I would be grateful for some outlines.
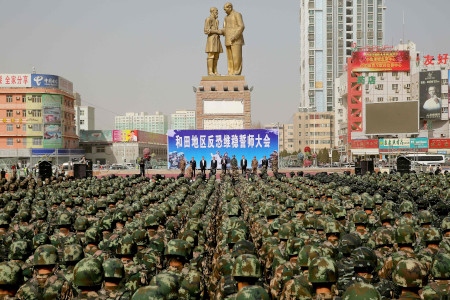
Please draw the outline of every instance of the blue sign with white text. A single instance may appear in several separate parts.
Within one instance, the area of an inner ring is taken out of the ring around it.
[[[58,76],[45,74],[31,74],[31,86],[33,87],[52,88],[58,88]]]
[[[243,155],[247,161],[247,168],[251,169],[251,161],[255,156],[258,161],[260,167],[264,155],[268,160],[272,155],[277,155],[278,149],[278,129],[235,129],[231,130],[168,130],[168,169],[178,169],[178,163],[183,156],[188,165],[193,156],[197,163],[197,170],[203,156],[207,163],[207,169],[210,169],[210,163],[213,157],[218,161],[218,169],[221,168],[220,162],[224,156],[227,160],[227,168],[229,168],[230,161],[234,154],[239,164]]]

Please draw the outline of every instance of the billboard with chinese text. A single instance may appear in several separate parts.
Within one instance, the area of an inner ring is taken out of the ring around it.
[[[441,119],[442,102],[441,95],[441,71],[428,71],[424,72],[419,72],[419,98],[420,114],[420,118],[427,119]]]
[[[401,151],[399,152],[418,151],[423,152],[428,150],[428,138],[420,137],[422,138],[383,138],[379,139],[379,151],[382,152]]]
[[[112,136],[113,138],[113,142],[137,142],[138,132],[138,130],[113,130]]]
[[[406,71],[410,71],[410,55],[409,51],[355,51],[352,55],[352,65],[354,66],[352,70],[356,72],[374,72],[381,71],[379,72]]]
[[[27,87],[31,87],[31,74],[0,74],[0,87],[3,88],[14,88]]]
[[[58,88],[58,76],[53,75],[41,74],[31,74],[31,86],[34,87],[54,88]]]
[[[33,87],[44,88],[59,89],[71,94],[73,93],[73,83],[63,78],[56,75],[42,74],[0,74],[0,88],[16,88]]]
[[[197,162],[197,169],[200,161],[203,156],[207,162],[208,169],[213,156],[218,162],[218,169],[220,169],[220,162],[222,157],[227,158],[228,164],[234,154],[239,163],[243,155],[244,155],[248,162],[248,168],[251,168],[251,160],[256,156],[260,165],[263,155],[269,159],[278,149],[278,129],[237,129],[233,130],[168,130],[168,169],[178,169],[179,160],[184,157],[188,163],[193,156]]]

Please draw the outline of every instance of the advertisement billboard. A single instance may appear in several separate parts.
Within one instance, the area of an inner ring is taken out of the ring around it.
[[[379,72],[406,71],[410,71],[410,55],[409,51],[355,51],[352,55],[352,65],[354,66],[352,70],[356,72],[374,72],[381,71]]]
[[[137,136],[138,138],[138,130],[113,130],[112,137],[113,135],[113,142],[136,142],[138,141]]]
[[[61,127],[60,125],[52,124],[45,124],[44,127],[44,134],[43,147],[46,148],[52,148],[61,147],[62,145],[62,132]]]
[[[12,88],[31,87],[31,78],[30,74],[0,74],[0,88]]]
[[[428,150],[428,138],[422,137],[420,138],[383,138],[379,139],[379,148],[380,152],[399,151],[411,151],[411,150],[423,152]]]
[[[441,97],[441,71],[432,71],[420,72],[419,77],[419,98],[420,114],[420,118],[427,119],[441,119],[442,102]]]
[[[193,156],[198,163],[204,157],[207,162],[208,169],[213,156],[219,162],[218,167],[220,170],[220,162],[222,157],[227,158],[228,164],[234,154],[239,163],[243,155],[248,161],[248,168],[253,157],[257,158],[260,165],[264,155],[268,158],[276,152],[278,152],[278,129],[236,129],[232,130],[168,130],[168,169],[178,169],[178,163],[183,156],[189,162]]]
[[[112,142],[112,130],[81,130],[79,135],[80,137],[80,142]]]
[[[58,88],[58,76],[53,75],[41,74],[31,74],[31,86],[34,87],[53,88]]]
[[[377,103],[366,103],[365,108],[365,134],[387,134],[410,133],[418,133],[419,124],[418,105],[418,101],[407,101],[403,102]]]

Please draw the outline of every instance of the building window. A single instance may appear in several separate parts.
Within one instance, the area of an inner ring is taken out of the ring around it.
[[[22,127],[22,131],[26,132],[26,124],[23,124]]]
[[[96,152],[99,153],[105,153],[105,147],[101,146],[103,147],[98,147],[100,146],[96,147]]]
[[[11,103],[12,101],[12,97],[13,99],[12,95],[7,95],[6,98],[6,102]]]
[[[392,84],[392,90],[395,90],[393,91],[398,90],[398,84]]]
[[[42,115],[42,114],[41,110],[31,110],[31,116],[34,117],[41,117]]]
[[[84,116],[84,110],[80,110],[80,116]]]
[[[22,102],[25,103],[26,101],[26,96],[22,96]]]
[[[22,110],[22,116],[25,117],[26,117],[26,113],[27,111],[26,110]]]
[[[377,102],[383,102],[383,97],[378,97],[377,100]]]
[[[8,117],[12,117],[13,115],[13,110],[7,110],[6,113],[7,118]]]
[[[400,74],[397,72],[392,72],[392,76],[395,77],[396,77]]]
[[[33,124],[32,126],[32,130],[35,131],[42,131],[42,124]]]
[[[42,101],[41,95],[32,95],[31,101],[34,103],[41,103]]]
[[[7,144],[8,146],[12,146],[13,144],[13,138],[7,138]]]
[[[79,123],[80,125],[84,125],[85,124],[85,120],[80,120]]]
[[[376,87],[376,89],[381,90],[383,90],[384,86],[383,88],[383,84],[377,84]]]
[[[6,124],[6,130],[9,131],[13,131],[13,124]]]
[[[42,138],[33,138],[32,141],[32,145],[34,146],[38,146],[42,145]]]

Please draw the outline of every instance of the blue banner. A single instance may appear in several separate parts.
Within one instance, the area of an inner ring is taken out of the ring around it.
[[[422,137],[418,137],[420,138],[380,138],[379,141],[379,149],[382,150],[397,150],[422,149],[427,149],[428,147],[428,138]]]
[[[31,86],[34,87],[53,88],[58,88],[59,83],[58,78],[59,77],[55,75],[39,74],[31,74]]]
[[[207,163],[207,168],[209,168],[213,155],[218,162],[218,169],[221,168],[220,164],[221,158],[226,156],[228,164],[234,154],[239,164],[243,155],[247,160],[247,168],[251,168],[251,160],[256,157],[260,166],[264,155],[268,159],[278,152],[278,129],[238,129],[236,130],[168,130],[168,169],[178,169],[178,163],[183,156],[187,163],[194,157],[197,163],[197,169],[199,169],[200,160],[204,157]]]

